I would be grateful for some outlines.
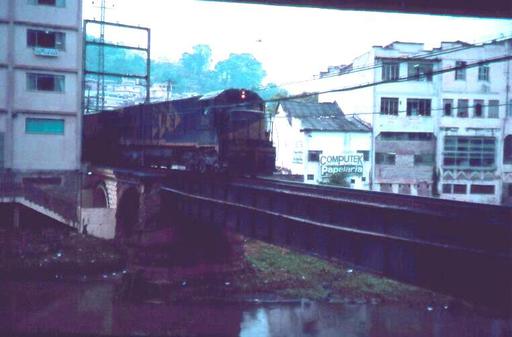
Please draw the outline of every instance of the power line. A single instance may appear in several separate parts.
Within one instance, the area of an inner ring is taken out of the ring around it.
[[[279,102],[284,100],[288,100],[305,98],[317,95],[330,93],[350,91],[360,89],[362,89],[379,85],[391,83],[395,83],[407,81],[413,81],[417,80],[417,76],[408,76],[404,77],[400,77],[396,79],[392,80],[384,80],[342,88],[333,89],[321,91],[306,93],[295,95],[290,95],[286,97],[280,98],[270,99],[264,100],[267,102]],[[471,68],[485,64],[488,64],[510,60],[512,59],[512,56],[506,55],[507,56],[496,57],[498,58],[487,59],[476,62],[458,66],[445,68],[443,69],[437,70],[424,74],[424,76],[432,76],[444,73],[458,70],[462,70],[467,68]]]
[[[391,80],[385,80],[373,82],[346,87],[322,91],[312,92],[295,95],[289,95],[284,97],[262,100],[263,103],[278,103],[284,101],[300,99],[323,94],[357,90],[380,85],[409,81],[417,81],[419,77],[417,76],[406,76]],[[494,58],[481,60],[477,62],[470,63],[463,65],[436,70],[425,74],[424,76],[433,76],[449,72],[471,68],[482,65],[507,61],[512,59],[511,54]],[[210,108],[222,108],[226,109],[233,108],[241,108],[254,105],[254,102],[250,102],[246,103],[216,104],[209,107]],[[183,115],[197,111],[197,107],[193,109],[182,109],[178,111],[173,112],[178,115]],[[191,97],[177,100],[198,99],[204,95],[199,95]],[[153,103],[156,104],[163,104],[166,102]],[[176,101],[167,101],[171,104]]]
[[[469,114],[469,110],[477,107],[478,106],[482,108],[487,107],[498,107],[510,105],[507,103],[502,103],[500,104],[479,104],[469,105],[465,107],[468,114],[468,116],[464,117],[462,116],[458,116],[458,108],[451,107],[450,110],[452,112],[457,112],[457,115],[448,115],[445,117],[469,118]],[[396,113],[384,113],[380,111],[367,112],[363,112],[347,114],[343,113],[344,117],[350,116],[367,115],[374,115],[393,116],[397,116],[401,113],[406,113],[408,110],[397,110]],[[432,108],[428,111],[434,112],[432,111],[443,111],[446,109],[443,107],[439,108]],[[420,115],[410,115],[412,116],[427,117],[431,117],[431,115],[424,115],[418,114]],[[272,118],[289,118],[286,116],[275,116]],[[476,118],[484,118],[483,116]],[[490,118],[495,118],[493,117],[487,117]],[[482,113],[483,115],[483,110]]]
[[[488,43],[499,41],[504,41],[508,39],[512,38],[512,34],[506,36],[480,42],[473,44],[467,44],[462,46],[458,46],[446,49],[440,49],[439,51],[423,52],[418,53],[407,56],[407,58],[397,58],[400,60],[404,61],[412,59],[426,59],[437,56],[451,53],[479,47]],[[374,64],[357,67],[346,71],[340,71],[331,75],[322,77],[309,79],[290,82],[283,83],[275,86],[280,87],[296,84],[306,83],[346,75],[368,70],[375,69],[382,67],[383,65],[382,63],[376,64]],[[252,89],[255,91],[263,91],[269,89],[270,85]],[[350,65],[346,65],[345,68],[350,67]]]

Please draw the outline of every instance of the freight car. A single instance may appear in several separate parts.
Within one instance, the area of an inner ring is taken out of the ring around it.
[[[218,92],[194,97],[163,102],[131,106],[84,116],[83,160],[87,162],[116,166],[174,168],[200,172],[228,172],[238,174],[271,174],[275,167],[275,149],[270,141],[266,126],[264,101],[253,91],[241,89],[229,89]]]

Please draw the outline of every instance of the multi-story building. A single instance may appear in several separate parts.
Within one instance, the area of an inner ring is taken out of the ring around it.
[[[25,174],[32,172],[65,171],[79,170],[80,165],[81,103],[81,71],[82,67],[81,38],[82,5],[81,0],[2,0],[0,4],[0,69],[0,168]]]
[[[324,89],[362,86],[362,89],[343,91],[321,95],[320,101],[343,101],[343,108],[360,114],[373,125],[372,154],[375,160],[372,172],[372,190],[427,196],[438,195],[443,198],[496,204],[510,202],[512,175],[511,141],[512,106],[510,89],[512,64],[506,57],[512,55],[512,39],[478,45],[474,45],[461,42],[442,43],[439,49],[425,50],[422,43],[395,42],[385,47],[375,46],[367,53],[355,59],[352,64],[338,68],[336,75],[331,72],[320,81]]]
[[[336,102],[323,103],[292,101],[283,101],[277,105],[277,113],[273,119],[272,128],[273,143],[276,148],[276,166],[293,175],[302,176],[305,183],[313,183],[328,182],[334,172],[344,172],[346,184],[359,189],[369,189],[370,158],[369,154],[371,145],[371,128],[364,122],[355,117],[346,117]]]

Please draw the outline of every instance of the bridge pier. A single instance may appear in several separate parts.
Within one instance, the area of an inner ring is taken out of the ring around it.
[[[186,173],[160,177],[134,174],[114,175],[117,185],[117,205],[114,238],[122,232],[121,227],[132,227],[138,241],[148,246],[155,242],[176,240],[176,226],[187,224],[179,231],[204,243],[204,236],[230,231],[279,245],[330,258],[336,258],[365,270],[381,274],[394,279],[470,298],[483,297],[486,302],[503,303],[504,298],[512,294],[510,285],[512,281],[512,259],[510,255],[510,240],[512,233],[507,210],[496,210],[489,219],[482,216],[483,212],[460,205],[464,210],[449,209],[444,214],[436,209],[406,208],[401,205],[387,206],[384,202],[352,201],[352,196],[345,198],[333,198],[262,187],[232,180],[220,180]]]

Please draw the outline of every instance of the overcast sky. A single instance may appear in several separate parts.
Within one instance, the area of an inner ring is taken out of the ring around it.
[[[439,46],[440,42],[460,40],[472,43],[482,42],[502,36],[512,36],[512,20],[387,13],[332,10],[308,8],[242,4],[188,0],[107,0],[106,21],[145,26],[151,28],[151,58],[177,60],[183,52],[191,51],[194,45],[207,44],[212,48],[214,62],[225,58],[231,53],[252,53],[262,64],[267,73],[267,80],[278,84],[309,79],[331,65],[346,64],[351,62],[353,58],[366,52],[374,45],[385,45],[394,41],[423,42],[428,49]],[[85,19],[99,19],[99,9],[95,6],[101,0],[83,0]]]

